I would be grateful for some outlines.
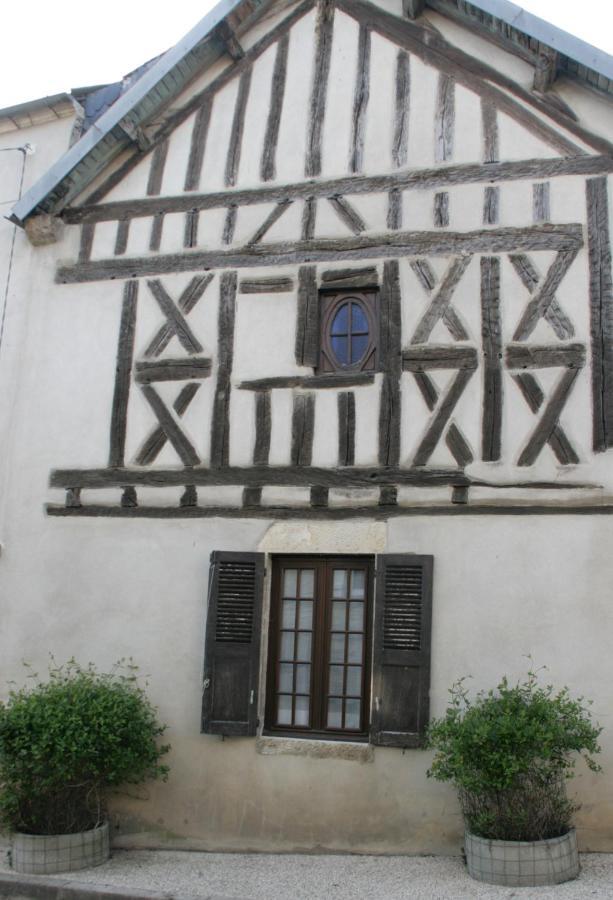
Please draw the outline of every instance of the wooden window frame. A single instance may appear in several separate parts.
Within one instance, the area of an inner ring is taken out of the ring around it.
[[[361,742],[369,742],[370,719],[375,567],[374,555],[293,554],[272,556],[271,600],[266,684],[265,734],[298,738]],[[329,581],[332,567],[365,568],[366,580],[361,721],[360,730],[337,730],[324,727],[330,657],[332,598]],[[303,568],[315,567],[315,595],[323,599],[314,609],[311,668],[311,724],[307,726],[282,726],[275,723],[277,684],[279,679],[282,600],[281,580],[283,568]]]
[[[379,293],[377,288],[366,288],[357,290],[345,289],[322,289],[319,293],[320,323],[320,340],[319,363],[316,374],[346,374],[362,372],[378,372],[380,337],[380,314]],[[343,304],[349,301],[357,302],[363,310],[368,322],[370,340],[367,349],[361,358],[354,364],[343,365],[338,361],[332,348],[331,329],[336,313]]]

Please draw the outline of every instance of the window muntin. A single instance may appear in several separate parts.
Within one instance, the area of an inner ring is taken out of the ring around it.
[[[321,298],[320,372],[341,372],[374,371],[377,363],[378,325],[378,297],[376,291],[346,292],[338,293],[322,293]]]
[[[359,557],[296,557],[273,560],[273,585],[269,657],[269,676],[266,725],[271,732],[310,734],[314,736],[359,738],[366,736],[369,709],[368,694],[370,674],[369,646],[370,608],[372,601],[372,566],[369,558]]]

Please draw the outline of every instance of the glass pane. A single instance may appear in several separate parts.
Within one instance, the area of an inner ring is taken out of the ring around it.
[[[346,630],[346,602],[332,602],[332,631]]]
[[[342,700],[338,699],[329,699],[328,704],[327,727],[330,728],[342,728]]]
[[[335,599],[339,598],[343,599],[347,597],[347,571],[343,569],[335,569],[333,572],[333,596]]]
[[[294,725],[305,727],[309,725],[309,707],[310,705],[308,697],[296,697],[295,704],[295,712]]]
[[[295,598],[297,595],[297,569],[288,569],[284,571],[283,594],[284,597]]]
[[[311,666],[303,664],[296,667],[296,692],[300,694],[310,694],[310,678]]]
[[[353,663],[362,663],[362,653],[363,639],[362,635],[349,635],[349,643],[348,662]]]
[[[360,707],[361,705],[359,700],[347,700],[345,703],[345,728],[358,730],[360,726]]]
[[[363,600],[365,596],[365,572],[361,570],[353,570],[351,574],[351,587],[350,598],[353,600]]]
[[[367,317],[361,305],[354,303],[352,305],[352,334],[360,333],[364,333],[368,334],[369,330],[368,321]]]
[[[345,634],[332,634],[331,639],[330,662],[344,663],[345,643]]]
[[[349,623],[349,631],[363,631],[364,623],[364,603],[354,602],[350,604]]]
[[[293,632],[282,632],[281,645],[280,660],[294,660],[294,640],[295,636]]]
[[[349,331],[349,304],[345,303],[340,308],[334,317],[332,324],[331,331],[331,335],[347,335]]]
[[[352,341],[351,364],[357,363],[365,354],[369,344],[369,340],[368,335],[361,335],[359,336],[353,336]]]
[[[292,725],[292,697],[285,695],[278,695],[278,705],[277,724],[282,725]]]
[[[331,337],[331,343],[333,352],[338,362],[342,365],[349,365],[348,346],[348,337]]]
[[[279,686],[280,690],[286,692],[293,692],[293,664],[280,664]]]
[[[296,658],[297,660],[311,662],[311,633],[300,633],[298,636],[298,644]]]
[[[313,598],[314,578],[314,570],[310,569],[301,570],[300,591],[300,597],[309,599]]]
[[[349,666],[347,670],[347,676],[346,695],[361,696],[362,668],[358,666]]]
[[[301,601],[299,609],[299,622],[298,627],[302,630],[312,630],[313,610],[313,601]]]
[[[344,666],[335,666],[333,665],[329,667],[329,686],[328,693],[331,695],[343,695],[343,680]]]
[[[296,600],[284,600],[283,603],[282,628],[287,629],[295,629]]]

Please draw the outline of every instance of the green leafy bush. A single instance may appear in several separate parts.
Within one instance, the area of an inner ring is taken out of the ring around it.
[[[585,698],[571,699],[567,687],[556,692],[552,685],[540,685],[535,672],[529,672],[525,681],[511,686],[505,676],[494,690],[478,693],[473,701],[469,697],[462,678],[450,690],[451,700],[444,717],[431,722],[428,733],[428,744],[436,753],[428,775],[438,780],[452,782],[457,789],[465,821],[471,832],[487,839],[532,841],[559,836],[567,832],[574,812],[580,807],[566,796],[566,780],[572,777],[577,755],[581,755],[592,771],[601,771],[593,756],[599,752],[598,737],[602,729],[594,724]]]
[[[31,685],[11,692],[5,704],[0,703],[0,824],[6,829],[35,834],[73,833],[97,826],[105,817],[105,796],[109,789],[128,783],[137,784],[147,780],[167,777],[168,767],[159,761],[170,748],[157,742],[166,728],[157,722],[156,713],[139,684],[134,666],[119,662],[110,673],[100,673],[91,665],[82,668],[74,659],[64,665],[51,667],[48,681],[41,683],[35,675]]]

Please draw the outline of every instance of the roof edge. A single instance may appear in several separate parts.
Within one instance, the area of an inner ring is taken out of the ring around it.
[[[98,142],[104,139],[130,112],[174,67],[184,56],[210,35],[214,28],[220,24],[244,0],[221,0],[218,4],[192,29],[160,58],[156,64],[147,72],[96,121],[81,139],[60,158],[33,186],[13,208],[7,218],[13,223],[23,228],[26,219],[37,207],[55,186],[60,182],[82,161]]]

